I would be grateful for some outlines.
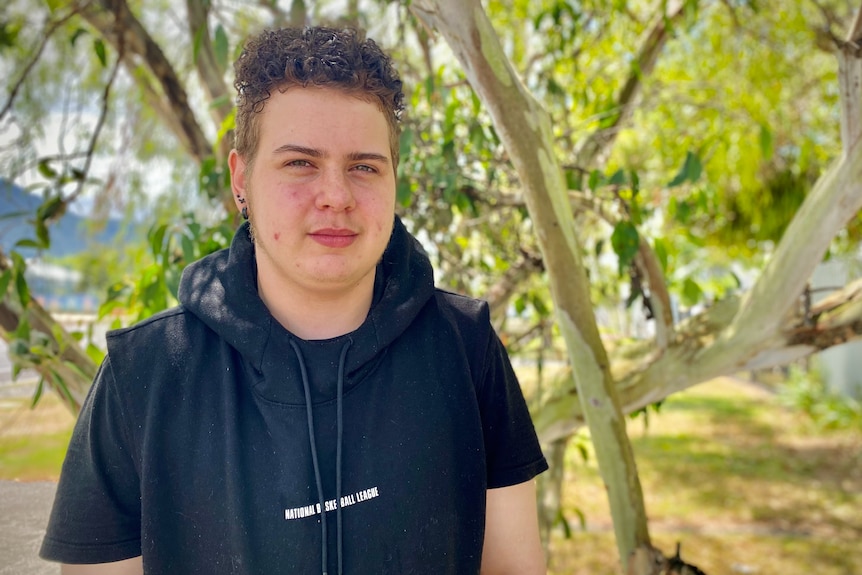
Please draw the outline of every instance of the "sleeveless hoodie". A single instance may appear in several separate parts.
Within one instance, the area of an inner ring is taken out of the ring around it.
[[[521,393],[502,345],[491,327],[486,303],[434,289],[432,267],[421,247],[396,218],[391,240],[377,268],[374,300],[366,321],[354,332],[330,340],[305,342],[287,331],[271,315],[257,293],[254,249],[246,224],[238,230],[231,247],[192,264],[184,272],[179,293],[180,306],[131,327],[109,334],[107,355],[76,425],[41,553],[44,558],[71,563],[110,562],[142,554],[146,574],[477,574],[484,536],[485,490],[524,482],[547,468]]]

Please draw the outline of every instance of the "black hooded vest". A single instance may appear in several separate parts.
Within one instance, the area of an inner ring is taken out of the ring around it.
[[[74,430],[41,554],[44,558],[70,563],[104,563],[142,555],[146,574],[452,574],[478,574],[483,544],[486,490],[525,482],[547,468],[522,395],[502,345],[490,325],[486,303],[434,289],[431,265],[418,243],[396,219],[392,237],[378,268],[374,303],[364,324],[353,333],[326,341],[300,341],[274,320],[257,294],[253,246],[244,224],[228,249],[189,265],[180,284],[180,306],[108,336],[108,352]]]

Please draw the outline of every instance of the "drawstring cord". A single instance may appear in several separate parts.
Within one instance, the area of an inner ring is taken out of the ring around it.
[[[314,430],[313,409],[310,392],[310,386],[302,353],[295,341],[291,339],[290,343],[297,357],[299,363],[306,405],[310,447],[321,516],[321,525],[322,547],[321,551],[322,575],[327,575],[328,563],[328,540],[325,501],[323,491]],[[343,571],[341,498],[342,494],[342,454],[343,432],[343,390],[344,372],[347,351],[352,344],[352,339],[348,339],[341,351],[338,369],[337,392],[337,434],[336,457],[336,494],[338,575],[342,575]]]
[[[347,352],[353,342],[349,337],[342,350],[339,362],[337,385],[337,437],[336,460],[336,503],[337,529],[338,575],[343,575],[342,538],[342,509],[341,505],[342,489],[342,456],[343,434],[343,394],[344,372]]]

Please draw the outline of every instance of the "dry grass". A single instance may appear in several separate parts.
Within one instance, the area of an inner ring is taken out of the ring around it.
[[[6,479],[26,481],[43,480],[57,480],[74,423],[74,418],[55,395],[45,395],[35,409],[30,409],[30,400],[17,398],[0,400],[0,479]]]
[[[639,467],[654,543],[670,554],[681,541],[683,558],[712,575],[742,573],[765,575],[862,575],[862,437],[852,433],[821,434],[804,417],[781,408],[772,395],[748,384],[723,378],[668,398],[659,413],[651,413],[646,428],[642,419],[630,422],[629,428]],[[570,540],[558,533],[554,538],[553,573],[557,575],[593,575],[619,573],[606,496],[593,457],[585,464],[576,449],[570,450],[565,502],[566,513],[575,527]],[[576,509],[586,516],[586,530],[579,530]]]

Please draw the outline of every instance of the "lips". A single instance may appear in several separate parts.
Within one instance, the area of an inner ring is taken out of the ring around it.
[[[332,228],[324,228],[312,232],[308,235],[312,240],[324,246],[332,248],[342,248],[350,246],[358,238],[358,233],[350,229]]]

